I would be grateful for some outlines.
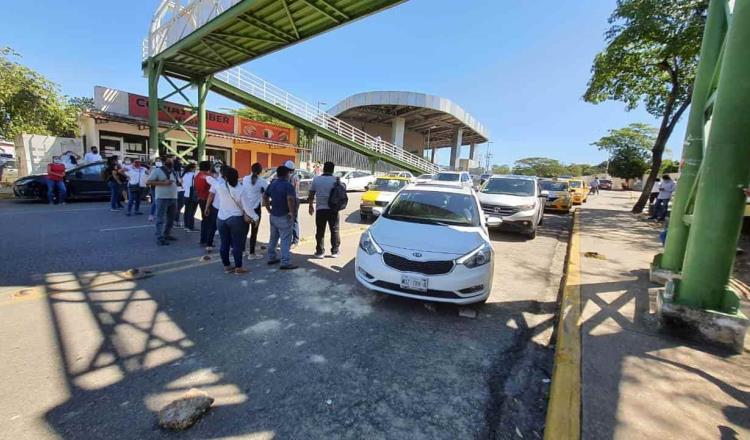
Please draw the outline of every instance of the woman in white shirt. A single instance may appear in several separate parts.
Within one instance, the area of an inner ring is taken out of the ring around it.
[[[182,180],[183,184],[185,205],[184,212],[184,227],[186,232],[196,232],[194,223],[195,221],[195,215],[198,205],[198,199],[195,191],[194,184],[196,174],[195,171],[196,166],[195,163],[190,163],[185,166]]]
[[[258,232],[262,210],[262,197],[268,186],[268,182],[263,178],[259,176],[263,169],[260,163],[254,163],[251,168],[252,174],[244,177],[242,183],[243,189],[242,196],[242,200],[245,207],[253,212],[257,217],[257,221],[250,225],[251,229],[250,233],[249,256],[250,260],[262,259],[264,255],[255,253]]]
[[[217,224],[220,236],[220,255],[226,273],[244,274],[248,270],[242,267],[242,258],[247,235],[246,214],[250,221],[255,222],[259,219],[253,210],[243,208],[242,196],[243,188],[240,184],[237,170],[227,166],[224,171],[224,184],[214,184],[211,189],[214,193],[214,197],[219,199],[219,208],[217,216]],[[231,266],[229,257],[230,247],[235,265]]]

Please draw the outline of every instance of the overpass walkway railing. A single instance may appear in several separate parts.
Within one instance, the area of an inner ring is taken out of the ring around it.
[[[408,152],[402,148],[369,134],[301,99],[251,73],[244,70],[239,67],[235,67],[216,74],[212,82],[212,89],[222,89],[221,81],[226,84],[287,112],[307,122],[307,128],[313,128],[322,136],[335,142],[344,140],[346,144],[359,152],[378,159],[425,173],[434,173],[440,170],[440,167],[421,157]],[[287,121],[293,124],[298,121]]]

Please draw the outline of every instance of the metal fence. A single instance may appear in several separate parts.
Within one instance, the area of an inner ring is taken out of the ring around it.
[[[362,170],[371,171],[371,166],[367,156],[361,154],[328,140],[319,138],[317,142],[313,145],[310,161],[313,162],[323,163],[327,161],[331,161],[338,167],[352,168]],[[384,172],[399,171],[402,169],[396,166],[380,161],[376,165],[375,172]]]

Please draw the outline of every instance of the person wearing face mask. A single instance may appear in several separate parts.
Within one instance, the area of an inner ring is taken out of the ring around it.
[[[148,222],[153,222],[155,218],[156,208],[156,204],[155,187],[150,185],[150,194],[151,204],[149,212]],[[149,175],[155,169],[163,167],[163,161],[161,158],[157,158],[152,165],[151,170],[149,170]]]
[[[140,160],[133,161],[133,163],[131,168],[127,171],[128,179],[128,203],[126,216],[132,216],[133,206],[135,206],[134,215],[141,215],[140,209],[140,204],[143,193],[145,193],[147,177],[146,169],[141,166]]]
[[[155,187],[156,204],[156,217],[155,222],[156,230],[157,244],[161,246],[168,245],[170,241],[174,241],[177,239],[171,235],[177,204],[177,186],[178,178],[173,168],[173,162],[170,158],[163,161],[163,166],[154,169],[148,178],[147,183]]]
[[[99,154],[98,149],[95,145],[90,148],[90,152],[85,154],[84,159],[85,162],[90,163],[101,161],[103,160],[101,155]]]
[[[209,253],[213,250],[213,240],[217,230],[218,224],[218,213],[221,208],[221,199],[216,196],[216,187],[219,186],[224,185],[225,182],[223,173],[225,166],[219,162],[214,165],[214,175],[206,179],[210,186],[208,198],[206,204],[206,209],[203,215],[206,220],[208,231],[207,230],[206,252]]]
[[[209,198],[210,183],[206,180],[211,177],[211,165],[209,161],[203,161],[199,163],[199,171],[195,178],[194,183],[198,206],[202,217],[200,229],[200,246],[204,247],[208,246],[209,234],[211,227],[209,220],[206,216],[207,199]],[[213,235],[211,235],[211,243],[213,243]]]
[[[66,188],[64,183],[65,171],[65,166],[59,156],[54,156],[52,163],[48,164],[47,169],[47,177],[46,181],[48,192],[47,191],[48,202],[50,205],[54,204],[54,192],[56,188],[58,192],[58,203],[63,205],[65,204]]]

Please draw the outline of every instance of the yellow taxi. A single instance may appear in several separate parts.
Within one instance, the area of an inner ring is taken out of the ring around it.
[[[589,188],[583,179],[571,178],[573,179],[567,179],[570,187],[572,202],[575,205],[579,205],[583,203],[586,203],[589,192]]]
[[[545,210],[566,213],[570,212],[573,203],[570,191],[569,182],[565,180],[547,179],[541,179],[539,180],[542,191],[548,191],[547,199],[545,203]]]
[[[360,206],[360,216],[362,220],[368,220],[379,214],[395,197],[399,191],[410,183],[410,177],[393,176],[377,177],[375,181],[367,186],[367,190],[362,196]]]

